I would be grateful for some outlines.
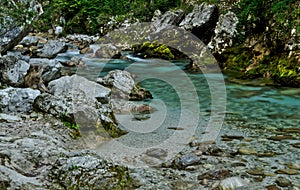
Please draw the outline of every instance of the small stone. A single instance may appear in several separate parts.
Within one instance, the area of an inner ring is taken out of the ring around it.
[[[4,132],[0,132],[0,136],[6,136],[6,133]]]
[[[298,170],[300,170],[300,165],[295,163],[290,163],[292,164],[286,164],[287,167],[291,169]]]
[[[283,132],[292,133],[292,134],[295,133],[300,133],[300,128],[286,128],[279,130]]]
[[[229,170],[212,170],[210,171],[209,171],[198,176],[198,180],[209,179],[217,180],[220,179],[224,179],[225,177],[229,177],[231,175],[231,171]]]
[[[188,155],[184,155],[179,158],[175,159],[173,165],[174,163],[174,167],[180,169],[184,169],[189,166],[196,165],[200,163],[200,158],[195,154],[186,154]]]
[[[253,149],[245,148],[241,148],[237,151],[241,154],[246,155],[256,155],[257,153],[257,151]]]
[[[265,152],[263,153],[258,153],[257,156],[260,157],[272,157],[276,154],[273,152]]]
[[[258,175],[263,176],[264,174],[264,173],[263,169],[253,169],[251,170],[247,170],[246,172],[252,175]]]
[[[300,148],[300,143],[295,143],[290,145],[292,145],[292,146],[296,148]]]
[[[292,182],[291,184],[291,181],[283,177],[279,177],[276,179],[276,183],[281,187],[287,187],[291,186]]]
[[[267,188],[265,189],[270,190],[281,190],[275,185],[270,185],[265,187]]]
[[[280,174],[295,175],[299,174],[300,173],[296,170],[290,169],[280,169],[275,172],[275,173]]]
[[[163,149],[159,148],[150,148],[152,149],[148,149],[145,153],[146,155],[152,157],[160,159],[166,157],[167,157],[168,153],[168,152]]]
[[[245,138],[243,136],[233,135],[223,135],[222,137],[221,135],[222,141],[231,141],[235,139],[239,140],[243,140]]]
[[[266,139],[277,141],[286,140],[293,140],[296,138],[292,136],[283,135],[279,135],[277,136],[272,136]]]
[[[230,177],[225,179],[220,182],[218,188],[221,190],[233,190],[239,187],[247,187],[248,185],[248,183],[243,179],[239,177]]]

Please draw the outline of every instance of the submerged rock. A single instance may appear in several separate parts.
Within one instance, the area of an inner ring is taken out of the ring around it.
[[[239,177],[229,177],[231,178],[227,178],[221,181],[218,187],[219,187],[220,190],[233,190],[239,187],[248,187],[248,183],[243,179]]]

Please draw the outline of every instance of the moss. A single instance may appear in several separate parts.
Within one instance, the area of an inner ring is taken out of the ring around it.
[[[128,189],[132,189],[133,185],[133,180],[130,176],[128,170],[128,168],[115,165],[110,168],[110,172],[115,173],[115,174],[114,178],[118,181],[117,185],[117,189],[119,190]]]
[[[221,65],[222,65],[225,70],[238,71],[243,73],[242,78],[254,78],[263,77],[270,78],[278,84],[286,86],[300,87],[300,63],[298,59],[294,56],[289,57],[287,53],[280,53],[269,55],[265,55],[259,54],[249,49],[240,47],[236,47],[226,51],[219,60],[223,61]],[[256,64],[251,69],[249,66],[254,63]]]
[[[166,45],[149,42],[145,42],[142,44],[133,46],[133,50],[135,54],[141,54],[142,57],[147,58],[159,58],[163,59],[170,60],[174,59],[175,57],[170,47],[166,46]]]

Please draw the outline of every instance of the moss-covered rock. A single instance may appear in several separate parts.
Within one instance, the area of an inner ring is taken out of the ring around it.
[[[135,55],[145,58],[159,58],[169,60],[179,59],[185,57],[186,57],[183,53],[178,50],[175,49],[164,44],[157,43],[154,41],[155,42],[150,42],[148,41],[141,44],[135,45],[134,44],[132,48]]]

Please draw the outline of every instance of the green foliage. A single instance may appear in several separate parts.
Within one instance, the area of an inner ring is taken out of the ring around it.
[[[296,28],[298,33],[300,28],[299,29],[300,22],[299,18],[300,10],[300,5],[299,1],[295,0],[275,0],[271,1],[267,0],[241,0],[232,10],[238,15],[239,21],[238,28],[240,29],[239,34],[239,44],[243,43],[245,38],[250,35],[264,33],[268,40],[268,45],[274,47],[274,49],[282,49],[283,43],[287,41],[290,36],[289,35],[292,29]]]
[[[160,9],[162,11],[166,11],[173,7],[175,7],[180,4],[180,0],[153,0],[151,1],[141,0],[76,0],[52,0],[45,8],[45,13],[41,22],[42,26],[46,26],[44,30],[51,28],[53,24],[60,24],[60,18],[64,18],[66,22],[65,30],[69,33],[85,33],[94,34],[99,32],[99,28],[104,25],[111,20],[111,16],[112,17],[118,16],[116,18],[117,21],[121,21],[125,19],[126,15],[132,15],[142,21],[150,21],[153,15],[153,13],[156,9]]]
[[[71,120],[70,118],[66,112],[64,112],[61,116],[61,120],[65,126],[71,129],[73,129],[77,131],[79,130],[79,125],[74,122],[72,118]]]

